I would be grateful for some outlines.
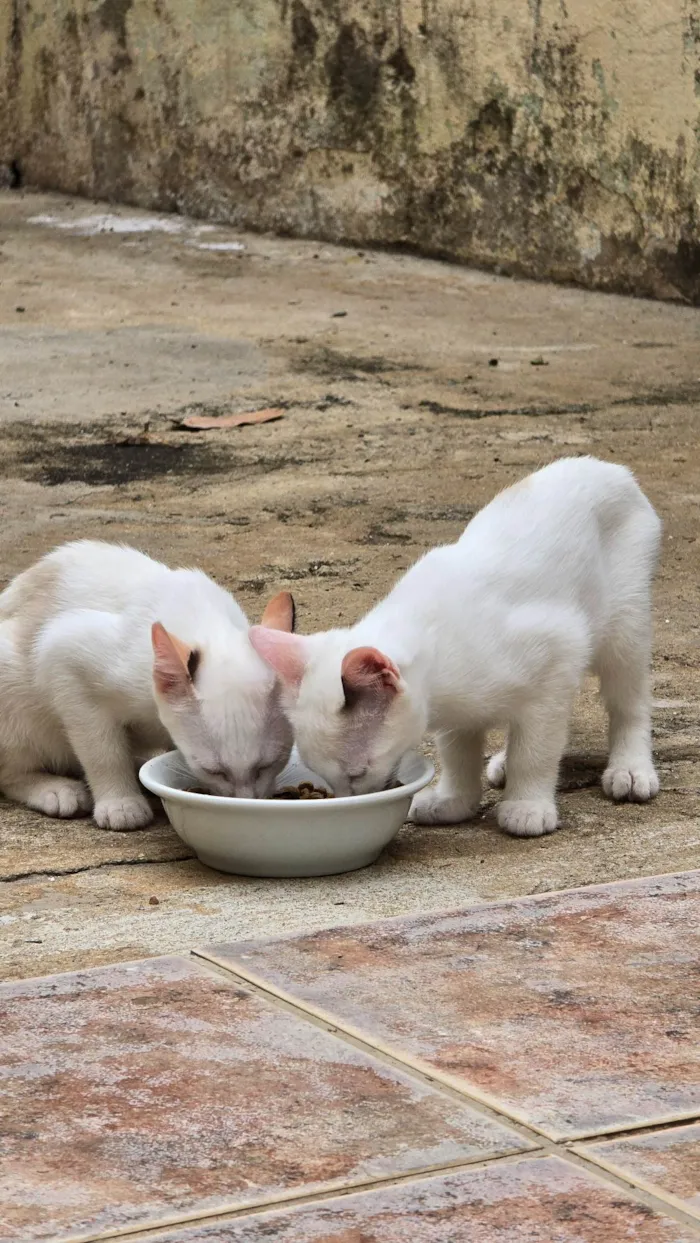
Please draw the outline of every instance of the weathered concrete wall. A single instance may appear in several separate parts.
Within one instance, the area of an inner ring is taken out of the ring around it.
[[[27,179],[37,185],[216,218],[251,227],[358,242],[403,243],[432,254],[595,286],[700,301],[700,0],[4,0],[0,22],[1,83],[0,158],[18,160]]]

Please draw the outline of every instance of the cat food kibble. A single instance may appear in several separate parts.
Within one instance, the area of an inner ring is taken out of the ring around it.
[[[316,800],[334,798],[333,794],[322,788],[315,788],[311,782],[305,781],[296,786],[286,787],[270,797],[277,800]],[[199,787],[189,787],[187,792],[205,795],[211,793]]]
[[[305,781],[296,786],[285,787],[272,797],[276,799],[289,800],[315,800],[332,798],[333,794],[324,789],[314,787],[311,782]]]

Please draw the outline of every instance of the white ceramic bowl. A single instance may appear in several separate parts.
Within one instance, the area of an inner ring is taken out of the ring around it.
[[[259,877],[309,877],[352,871],[372,864],[404,823],[413,795],[432,780],[435,768],[427,758],[415,752],[404,757],[399,770],[400,787],[371,794],[312,801],[238,799],[193,793],[186,789],[196,781],[185,774],[183,758],[175,750],[149,760],[140,770],[140,781],[150,791],[160,797],[172,827],[206,865],[221,871]],[[289,764],[277,780],[277,790],[309,779],[318,787],[329,789],[328,785],[304,767],[294,750]]]

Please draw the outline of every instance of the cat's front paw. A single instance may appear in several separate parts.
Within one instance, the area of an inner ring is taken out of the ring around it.
[[[409,813],[409,820],[420,825],[454,824],[473,818],[477,811],[479,804],[467,801],[463,797],[442,795],[439,788],[422,790],[414,797]]]
[[[487,780],[490,786],[494,788],[503,788],[506,783],[506,751],[503,749],[489,759],[486,771]]]
[[[622,765],[610,765],[604,772],[602,778],[602,787],[606,796],[615,801],[626,801],[645,802],[655,797],[659,791],[659,780],[651,761],[640,763],[631,763],[629,767]]]
[[[499,804],[497,810],[497,821],[500,828],[511,835],[522,837],[535,837],[554,832],[560,826],[555,804],[545,800],[506,800]]]
[[[28,794],[26,800],[28,806],[48,816],[58,818],[75,818],[84,816],[89,813],[92,807],[92,797],[84,781],[58,776],[42,779]]]
[[[153,813],[147,798],[140,796],[128,796],[119,798],[107,798],[99,800],[95,805],[94,812],[94,818],[98,827],[114,831],[131,831],[142,828],[151,822],[153,818]]]

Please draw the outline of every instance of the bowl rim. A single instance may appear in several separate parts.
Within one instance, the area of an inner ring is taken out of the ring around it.
[[[406,796],[412,796],[431,782],[435,775],[435,766],[428,757],[417,751],[408,752],[421,760],[424,765],[423,773],[411,782],[386,790],[328,799],[308,800],[293,800],[242,798],[197,793],[166,785],[154,778],[149,771],[154,765],[178,754],[176,749],[151,757],[139,769],[139,780],[153,794],[194,808],[217,807],[231,810],[235,808],[245,810],[270,811],[271,807],[290,809],[292,814],[308,811],[310,807],[317,807],[333,813],[338,809],[390,803]],[[291,814],[286,809],[282,814]]]

